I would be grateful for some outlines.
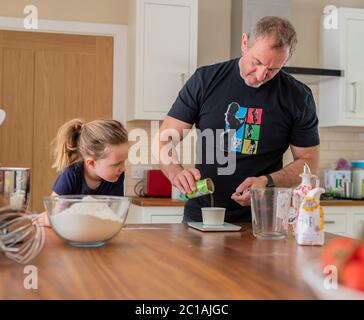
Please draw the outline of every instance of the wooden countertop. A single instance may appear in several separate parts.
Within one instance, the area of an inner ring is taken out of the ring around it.
[[[185,201],[175,200],[168,198],[149,198],[137,197],[133,197],[132,202],[132,203],[136,205],[145,207],[150,206],[152,207],[157,206],[166,206],[177,207],[181,206],[181,207],[185,205]],[[364,206],[364,200],[323,200],[320,202],[322,206]]]
[[[323,200],[320,202],[321,206],[364,206],[364,200],[325,200],[327,201]]]
[[[184,201],[176,200],[168,198],[152,198],[134,197],[132,200],[132,204],[145,207],[149,206],[153,207],[158,206],[165,206],[178,207],[182,207],[184,206],[186,202]]]
[[[101,249],[81,249],[72,247],[56,236],[52,229],[47,229],[45,246],[40,254],[30,263],[38,269],[38,290],[24,290],[23,283],[25,276],[24,267],[0,256],[0,300],[7,299],[315,299],[314,295],[302,279],[300,267],[312,259],[318,259],[323,247],[298,246],[293,239],[271,241],[254,239],[249,225],[243,225],[242,232],[202,232],[189,228],[183,224],[165,225],[128,225],[109,243]],[[327,238],[336,237],[328,234]]]

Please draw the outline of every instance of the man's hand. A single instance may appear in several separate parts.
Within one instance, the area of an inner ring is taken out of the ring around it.
[[[231,198],[242,206],[249,206],[250,204],[250,195],[249,190],[252,188],[262,188],[266,187],[267,183],[268,182],[266,177],[264,176],[260,176],[262,177],[249,177],[244,180],[236,189],[235,193],[232,194]]]
[[[194,168],[188,169],[182,169],[181,167],[181,171],[177,172],[175,175],[170,178],[171,183],[175,186],[184,194],[189,194],[195,191],[196,191],[196,181],[201,179],[201,175],[199,170]]]

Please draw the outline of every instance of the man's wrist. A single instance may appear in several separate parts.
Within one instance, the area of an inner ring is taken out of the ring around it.
[[[266,184],[265,182],[265,187],[275,187],[275,184],[271,175],[269,174],[267,174],[263,176],[265,178]]]
[[[268,182],[268,178],[264,175],[262,176],[259,177],[259,178],[262,182],[265,188],[265,186],[266,186]]]

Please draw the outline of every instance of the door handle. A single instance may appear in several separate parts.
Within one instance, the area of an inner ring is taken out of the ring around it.
[[[328,220],[323,222],[326,224],[335,224],[335,221],[331,220]]]
[[[353,87],[353,107],[351,111],[352,113],[356,113],[357,111],[357,83],[355,82],[351,82],[351,84]]]

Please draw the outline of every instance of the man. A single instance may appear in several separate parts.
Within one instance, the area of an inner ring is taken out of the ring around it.
[[[264,17],[256,23],[249,34],[243,33],[241,46],[242,54],[241,58],[197,69],[182,89],[162,125],[156,139],[159,153],[168,143],[175,145],[178,141],[163,141],[162,134],[167,129],[178,130],[180,141],[187,134],[183,131],[191,129],[194,124],[198,130],[213,129],[217,136],[217,130],[227,131],[229,125],[234,121],[235,132],[230,138],[239,148],[226,147],[226,143],[222,143],[225,153],[236,152],[236,169],[233,174],[227,175],[218,174],[220,165],[217,161],[211,164],[207,163],[205,154],[201,154],[202,163],[196,163],[196,168],[184,169],[178,162],[173,152],[168,161],[160,161],[161,168],[170,181],[183,193],[187,194],[195,191],[195,181],[209,176],[215,183],[214,204],[226,208],[226,221],[245,221],[250,219],[250,201],[249,188],[273,186],[282,187],[291,187],[297,184],[305,162],[316,172],[318,168],[319,148],[318,122],[314,99],[309,88],[281,70],[293,53],[297,40],[295,29],[288,20],[277,17]],[[202,197],[186,202],[184,221],[201,221],[201,207],[210,206],[209,197]],[[283,168],[283,154],[290,147],[294,161]],[[249,124],[254,124],[254,142],[245,138]],[[200,139],[203,153],[213,147]],[[233,102],[234,108],[233,117],[227,117]],[[244,122],[237,119],[245,114]],[[213,146],[218,153],[219,144]],[[236,144],[241,139],[242,143]]]

